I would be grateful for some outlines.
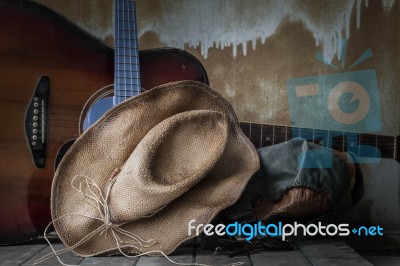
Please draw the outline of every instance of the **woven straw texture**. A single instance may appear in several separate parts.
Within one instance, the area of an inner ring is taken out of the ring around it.
[[[187,227],[190,220],[195,219],[194,225],[209,223],[218,212],[234,203],[239,198],[251,176],[259,169],[259,157],[254,147],[240,129],[234,111],[227,101],[204,84],[192,81],[181,81],[160,86],[130,99],[111,109],[73,144],[59,165],[53,180],[51,200],[52,217],[56,231],[65,245],[81,256],[91,256],[106,253],[118,253],[120,249],[127,253],[136,254],[156,250],[169,254],[182,242],[194,236],[189,236]],[[106,223],[108,227],[117,226],[121,233],[114,234],[111,228],[95,232]],[[112,183],[110,177],[116,168],[122,168]],[[106,209],[97,203],[103,202],[107,199]]]

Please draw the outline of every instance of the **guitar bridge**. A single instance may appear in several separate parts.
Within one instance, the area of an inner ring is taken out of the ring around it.
[[[47,126],[47,122],[49,93],[49,77],[45,76],[42,76],[39,81],[37,85],[34,93],[32,97],[26,113],[25,120],[25,130],[26,136],[31,150],[34,163],[38,168],[44,168],[46,159]]]

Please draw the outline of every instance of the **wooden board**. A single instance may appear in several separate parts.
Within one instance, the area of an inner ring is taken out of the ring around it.
[[[322,265],[326,266],[335,265],[352,266],[356,265],[365,266],[372,266],[372,264],[365,259],[359,254],[346,244],[344,242],[338,241],[316,240],[310,241],[304,241],[299,243],[299,247],[304,256],[314,265]]]
[[[191,240],[184,243],[168,256],[172,261],[179,263],[196,263],[208,265],[226,265],[234,263],[244,263],[240,265],[251,265],[256,266],[267,265],[297,265],[301,266],[322,265],[351,265],[371,266],[371,263],[343,242],[330,240],[310,240],[299,242],[297,250],[286,251],[282,250],[274,251],[258,251],[248,256],[244,255],[232,257],[223,254],[215,255],[212,250],[204,250],[199,247],[199,241]],[[159,257],[149,257],[145,256],[137,258],[127,258],[123,256],[100,256],[88,258],[81,258],[69,251],[59,256],[63,263],[77,265],[92,265],[147,266],[175,265],[163,256]],[[52,252],[51,248],[47,244],[39,243],[30,245],[0,246],[0,265],[31,265],[40,258]],[[55,256],[37,265],[61,265]],[[59,250],[65,248],[62,243],[55,241],[54,249]]]

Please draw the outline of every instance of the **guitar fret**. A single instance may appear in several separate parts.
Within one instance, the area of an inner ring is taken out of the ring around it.
[[[137,72],[140,72],[139,63],[138,61],[134,61],[130,62],[128,61],[123,61],[117,60],[116,64],[115,71],[119,70],[120,71],[125,71],[129,70]],[[138,68],[133,67],[136,65]]]
[[[265,146],[272,145],[272,140],[273,130],[272,126],[264,125],[262,125],[263,131],[263,141],[262,146]]]
[[[262,147],[263,145],[263,127],[264,126],[260,125],[260,142],[259,147]]]
[[[376,158],[380,157],[380,152],[378,151],[377,144],[377,135],[365,134],[360,134],[359,137],[359,156],[361,157],[365,157]]]
[[[114,91],[115,103],[120,103],[122,98],[124,100],[131,96],[138,94],[141,88],[140,83],[140,71],[139,60],[138,43],[136,23],[135,5],[135,1],[115,0],[115,16],[114,21],[116,28],[114,40],[115,42],[114,46],[115,46],[114,62],[115,66],[114,73]]]
[[[117,88],[114,90],[118,92],[119,91],[139,91],[141,90],[136,90],[130,89],[128,90],[126,89]],[[131,84],[134,85],[139,85],[137,84]]]
[[[136,76],[125,77],[121,76],[123,77],[116,76],[118,77],[114,77],[114,81],[116,81],[121,84],[125,82],[125,83],[129,83],[131,84],[133,82],[137,82],[135,83],[140,84],[139,77],[139,73],[136,73]]]
[[[136,33],[138,32],[134,29],[125,28],[121,28],[115,33],[130,32]],[[136,21],[131,21],[134,22]]]
[[[377,136],[378,141],[377,148],[380,150],[382,157],[386,157],[394,158],[395,151],[392,147],[391,142],[395,141],[394,140],[392,137],[386,136]]]
[[[335,131],[329,131],[330,134],[328,139],[329,139],[330,142],[328,147],[338,151],[345,151],[347,146],[346,139],[343,132]]]
[[[118,76],[114,77],[114,80],[118,82],[118,83],[122,82],[121,83],[126,81],[131,83],[132,82],[137,82],[138,84],[140,83],[139,80],[139,73],[131,72],[134,73],[135,73],[135,75],[131,75],[128,77]]]
[[[249,123],[249,134],[248,138],[252,139],[251,138],[251,130],[252,132],[251,128],[252,130],[251,123]]]
[[[136,48],[138,44],[137,43],[137,39],[135,38],[131,38],[129,39],[125,36],[121,34],[122,35],[121,37],[115,36],[116,48],[116,49],[123,48]]]
[[[124,73],[126,74],[124,78],[124,75],[114,77],[114,81],[118,83],[125,83],[129,82],[130,83],[135,82],[139,84],[140,84],[140,73],[136,72],[132,72],[128,73]]]
[[[134,69],[124,69],[126,70],[122,69],[117,69],[114,71],[118,72],[127,73],[139,73],[139,71]]]
[[[119,57],[125,58],[128,57],[133,58],[137,58],[140,56],[136,53],[128,54],[123,53],[125,54],[119,54],[115,56],[117,60],[118,58],[119,60]],[[126,52],[125,50],[124,52]]]
[[[332,148],[332,143],[331,139],[330,130],[328,130],[327,139],[326,138],[327,144],[326,142],[326,147],[331,148]]]
[[[136,19],[121,19],[117,18],[116,20],[115,18],[115,22],[119,23],[120,22],[125,23],[123,22],[132,23],[136,23]]]
[[[135,37],[137,34],[137,32],[136,31],[128,30],[117,30],[119,31],[115,32],[115,39],[118,40],[124,40],[133,41],[137,41],[137,38]]]
[[[299,128],[295,127],[292,127],[291,130],[292,138],[298,138],[299,136],[299,130],[300,132]]]
[[[249,123],[240,123],[240,126],[245,135],[250,139],[256,148],[258,148],[278,144],[293,138],[300,137],[325,147],[340,151],[351,152],[360,157],[375,158],[389,158],[394,159],[398,158],[398,143],[399,139],[391,136],[382,136],[370,134],[361,134],[346,132],[335,131],[316,129],[299,128],[273,125],[268,125]]]
[[[124,71],[118,71],[116,72],[124,73],[135,74],[135,76],[125,77],[124,75],[120,76],[115,76],[115,79],[122,79],[133,80],[137,80],[138,78],[138,76],[139,72],[137,71],[132,71],[126,70]]]
[[[251,136],[250,140],[252,141],[255,146],[255,147],[259,148],[262,147],[262,126],[257,124],[250,124],[250,131],[249,135]]]
[[[126,13],[124,12],[129,13],[133,11],[121,9],[116,8],[115,11],[122,13]]]
[[[249,137],[249,127],[248,123],[240,123],[240,125],[241,129],[246,136]]]
[[[315,129],[317,130],[313,130],[314,136],[313,134],[314,139],[313,142],[322,146],[327,147],[328,143],[329,144],[327,140],[327,133],[326,131]]]
[[[139,54],[138,47],[136,47],[137,43],[136,40],[131,40],[121,39],[117,39],[115,43],[115,51],[116,55],[117,55],[122,52],[131,50],[136,52],[134,54],[138,55]]]
[[[118,65],[121,65],[122,67],[126,65],[130,65],[133,63],[127,62],[118,62]],[[139,70],[138,69],[138,71],[139,71]]]
[[[287,141],[287,127],[283,126],[275,126],[274,135],[274,143],[277,144]]]
[[[275,126],[273,126],[273,131],[272,142],[273,146],[275,143]]]
[[[311,142],[313,142],[313,138],[314,134],[312,129],[302,128],[301,131],[301,137],[302,137],[307,140]]]
[[[122,49],[121,50],[125,51],[129,49],[131,49],[137,51],[136,48],[132,48],[132,46],[122,45],[122,44],[118,46],[118,49]],[[136,53],[134,54],[139,54],[137,53]]]
[[[343,133],[342,138],[342,147],[341,151],[347,151],[347,139],[344,135]]]
[[[133,51],[137,51],[138,54],[138,52],[137,39],[133,39],[125,36],[120,36],[118,33],[115,38],[115,51],[118,55],[119,52],[125,51],[129,49],[132,49]]]
[[[123,85],[138,85],[141,83],[139,82],[118,82],[118,84]],[[125,78],[124,81],[127,81]],[[133,79],[132,81],[134,81]]]
[[[122,50],[119,48],[129,49],[129,48],[137,50],[138,46],[137,42],[138,40],[138,39],[130,34],[126,34],[119,32],[117,32],[116,31],[114,41],[115,39],[115,50]]]
[[[285,141],[289,140],[288,139],[288,127],[285,127]]]
[[[354,152],[358,157],[359,155],[359,148],[357,135],[354,133],[345,133],[347,134],[342,134],[346,136],[346,141],[347,149],[342,151]]]

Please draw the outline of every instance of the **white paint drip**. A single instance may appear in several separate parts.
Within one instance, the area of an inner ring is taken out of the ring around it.
[[[382,0],[382,4],[385,11],[389,11],[395,3],[396,0]]]
[[[233,57],[237,56],[238,47],[242,46],[242,54],[247,55],[248,42],[251,42],[252,49],[256,49],[256,41],[260,39],[262,44],[277,31],[278,27],[285,19],[302,22],[308,30],[312,32],[317,46],[322,46],[323,53],[327,62],[330,62],[335,55],[340,56],[338,41],[342,38],[349,38],[350,32],[350,19],[354,5],[356,5],[357,27],[360,27],[362,7],[363,0],[351,0],[317,1],[312,5],[306,0],[283,1],[279,0],[257,1],[231,0],[228,5],[226,0],[172,0],[168,1],[159,1],[160,16],[146,23],[139,22],[139,36],[149,31],[156,32],[163,43],[169,46],[182,48],[186,45],[195,48],[200,47],[202,55],[207,58],[209,49],[214,47],[221,50],[227,47],[232,47]],[[382,0],[386,11],[394,5],[395,0]],[[368,6],[368,0],[364,0],[365,6]]]

